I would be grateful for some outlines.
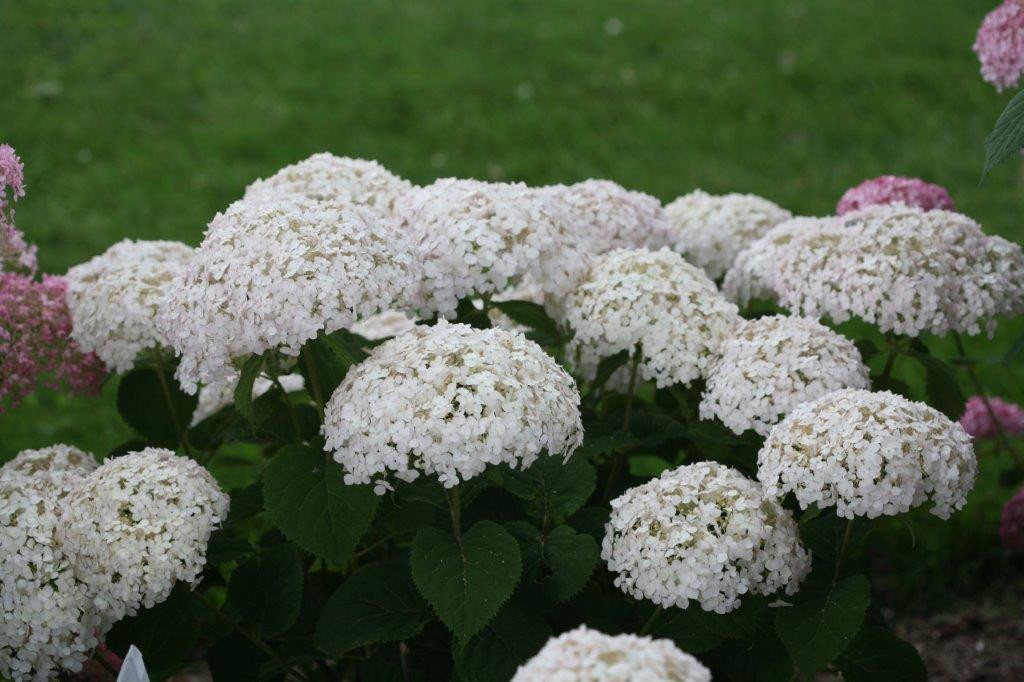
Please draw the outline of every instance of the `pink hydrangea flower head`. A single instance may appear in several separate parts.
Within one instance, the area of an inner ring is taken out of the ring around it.
[[[19,273],[0,272],[0,413],[7,407],[14,407],[41,383],[53,387],[64,384],[77,393],[96,394],[106,373],[102,363],[92,354],[83,354],[70,339],[71,317],[65,300],[66,284],[63,278],[47,275],[40,281]]]
[[[12,198],[15,200],[24,195],[23,174],[24,166],[13,148],[8,144],[0,144],[0,209],[5,206],[7,188],[11,188]]]
[[[12,202],[24,195],[23,172],[24,168],[22,163],[12,147],[7,144],[0,144],[0,271],[9,270],[19,270],[34,274],[37,266],[35,246],[27,244],[22,233],[14,226],[14,211],[8,201],[8,192]]]
[[[1007,88],[1016,87],[1024,74],[1024,4],[1019,0],[1005,0],[1002,4],[987,15],[980,26],[973,48],[981,63],[981,73],[984,80],[993,84],[999,92]]]
[[[1005,550],[1012,552],[1024,552],[1024,488],[1022,488],[1004,506],[1001,517],[999,530],[1000,540]]]
[[[970,397],[965,405],[965,412],[958,421],[973,438],[992,438],[998,435],[998,425],[1009,435],[1016,436],[1024,433],[1024,410],[1019,406],[994,397],[987,397],[988,407],[982,396],[975,396]]]
[[[838,216],[872,205],[887,205],[899,203],[928,210],[954,210],[954,203],[946,189],[939,185],[927,182],[917,178],[889,175],[883,175],[863,182],[847,190],[839,201],[836,210]]]

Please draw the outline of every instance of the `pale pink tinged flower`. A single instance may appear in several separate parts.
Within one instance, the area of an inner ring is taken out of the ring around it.
[[[1024,552],[1024,488],[1022,488],[1004,506],[1001,517],[999,530],[1000,540],[1005,550],[1012,552]]]
[[[903,204],[928,210],[954,210],[954,204],[952,199],[944,187],[917,178],[891,175],[885,175],[869,179],[847,190],[839,201],[836,210],[838,216],[873,205]]]
[[[1018,85],[1024,72],[1024,4],[1019,0],[1007,0],[987,15],[980,26],[973,48],[979,58],[981,65],[981,73],[984,80],[993,84],[999,92],[1007,88],[1012,88]]]
[[[93,394],[99,390],[105,371],[102,364],[95,355],[82,353],[70,338],[71,319],[65,300],[66,282],[60,277],[45,275],[41,282],[26,275],[0,272],[0,413],[7,407],[14,407],[41,383],[53,387],[64,384],[76,393]]]
[[[1024,410],[1016,404],[1006,402],[998,398],[992,397],[987,398],[988,408],[985,404],[986,399],[977,395],[970,398],[965,405],[965,410],[959,421],[967,433],[975,438],[992,438],[997,436],[999,432],[998,425],[1009,435],[1017,436],[1024,433]]]
[[[20,159],[13,148],[8,144],[0,144],[0,209],[5,206],[6,191],[9,186],[12,192],[12,198],[15,200],[24,195],[23,175],[24,167]]]
[[[21,270],[34,274],[36,267],[36,247],[26,243],[23,234],[14,225],[14,211],[8,202],[8,188],[10,188],[10,200],[15,201],[24,194],[23,173],[23,165],[12,147],[7,144],[0,144],[0,271],[9,270]]]

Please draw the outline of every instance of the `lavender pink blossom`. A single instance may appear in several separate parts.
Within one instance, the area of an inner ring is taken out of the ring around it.
[[[982,78],[996,87],[997,91],[1015,87],[1019,84],[1024,70],[1024,3],[1019,0],[1005,0],[1002,4],[987,15],[980,26],[973,48],[980,60]]]
[[[1012,552],[1024,552],[1024,488],[1022,488],[1004,506],[1001,517],[999,530],[1000,540],[1005,550]]]
[[[9,270],[19,270],[34,274],[36,268],[36,248],[26,243],[23,234],[14,225],[14,210],[10,203],[24,195],[23,165],[13,148],[7,144],[0,144],[0,271]]]
[[[65,301],[66,283],[61,277],[44,275],[41,281],[20,273],[0,272],[0,411],[17,406],[21,399],[41,384],[56,387],[63,384],[75,393],[96,394],[105,376],[105,367],[95,355],[82,353],[70,338],[72,325],[69,311]]]
[[[941,209],[946,210],[954,210],[954,203],[946,189],[939,185],[927,182],[917,178],[891,175],[883,175],[863,182],[847,190],[839,201],[836,210],[837,216],[872,205],[887,205],[899,203],[927,210]]]
[[[986,399],[981,396],[975,395],[966,402],[964,414],[960,417],[959,422],[970,435],[976,439],[997,437],[1000,425],[1007,435],[1016,436],[1024,433],[1024,410],[1019,406],[994,397],[987,397],[988,407],[985,406]]]

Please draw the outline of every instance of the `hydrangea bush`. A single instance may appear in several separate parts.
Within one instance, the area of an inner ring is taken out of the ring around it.
[[[70,271],[58,286],[19,265],[1,275],[29,281],[0,291],[0,343],[22,351],[0,358],[0,391],[31,391],[38,365],[71,349],[115,372],[118,410],[136,436],[96,458],[71,446],[41,443],[0,468],[0,675],[22,681],[75,673],[87,662],[116,667],[134,643],[156,679],[201,660],[216,679],[239,680],[809,680],[826,670],[850,680],[924,680],[923,662],[887,627],[870,579],[863,539],[885,518],[925,504],[940,523],[965,505],[978,468],[972,438],[1018,433],[1017,413],[1002,402],[965,402],[956,368],[931,351],[933,336],[985,333],[1024,304],[1024,259],[1018,246],[988,235],[944,201],[913,205],[906,187],[890,202],[871,189],[844,216],[799,217],[759,196],[693,192],[668,205],[603,179],[546,187],[447,178],[418,188],[374,162],[319,154],[250,185],[243,197],[213,217],[200,245],[126,241]],[[1003,516],[1003,543],[1018,549],[1023,506],[1016,497]],[[0,178],[20,194],[20,160],[0,149]],[[33,309],[6,302],[39,285],[53,288]],[[831,325],[855,317],[876,329],[851,339]],[[928,377],[924,385],[902,381],[910,365]]]

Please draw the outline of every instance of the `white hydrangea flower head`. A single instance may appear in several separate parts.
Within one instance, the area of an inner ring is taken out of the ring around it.
[[[390,215],[398,198],[413,188],[411,183],[392,173],[377,161],[335,156],[331,153],[321,152],[301,161],[283,168],[269,178],[257,180],[247,187],[245,196],[295,194],[314,200],[332,203],[353,204],[371,207],[386,215]]]
[[[272,349],[297,357],[302,345],[322,331],[330,333],[384,310],[403,307],[420,276],[411,243],[393,220],[383,218],[371,208],[325,204],[294,196],[270,197],[258,194],[234,203],[211,221],[203,241],[185,272],[174,281],[161,306],[160,321],[181,359],[176,375],[184,390],[194,393],[199,382],[214,384],[230,379],[237,372],[233,362]]]
[[[711,682],[711,673],[699,660],[679,649],[671,640],[624,634],[613,636],[582,626],[550,639],[535,656],[518,668],[511,682]]]
[[[411,482],[421,475],[436,476],[445,487],[452,487],[483,472],[487,465],[508,464],[515,468],[528,468],[542,451],[567,459],[581,442],[583,431],[579,409],[580,397],[573,379],[541,348],[521,334],[499,329],[480,330],[442,320],[432,327],[420,326],[373,349],[369,358],[352,368],[326,405],[323,429],[327,449],[344,468],[346,484],[375,483],[379,495],[391,487],[389,477]]]
[[[811,505],[834,506],[840,517],[896,515],[931,500],[931,512],[943,519],[964,505],[978,470],[971,439],[961,426],[928,405],[888,393],[845,388],[799,406],[770,431],[758,457],[758,476],[767,494],[781,498],[791,491],[803,509]]]
[[[199,391],[197,404],[189,425],[194,426],[213,415],[234,402],[234,392],[240,377],[236,375],[233,379],[220,382],[216,384],[202,386]],[[305,384],[303,376],[299,374],[291,374],[279,376],[279,382],[286,393],[298,392],[304,390]],[[262,396],[273,388],[273,383],[270,379],[260,376],[254,381],[252,395],[253,400]]]
[[[615,585],[636,599],[647,599],[661,606],[686,608],[692,599],[706,611],[727,613],[739,607],[741,597],[746,594],[770,595],[781,589],[792,595],[810,570],[810,555],[802,546],[794,518],[774,497],[766,496],[760,485],[733,469],[715,462],[700,462],[664,472],[660,477],[628,490],[611,502],[611,514],[602,546],[602,556],[611,572],[616,573]]]
[[[375,341],[399,335],[408,331],[416,326],[416,320],[404,311],[388,310],[355,323],[350,327],[350,331],[372,341]]]
[[[58,538],[66,554],[73,557],[76,577],[86,584],[97,606],[115,621],[167,599],[177,580],[196,584],[205,564],[207,544],[212,531],[226,518],[229,500],[208,471],[193,460],[159,448],[146,449],[108,460],[84,479],[64,500]]]
[[[18,681],[56,679],[61,671],[78,672],[110,624],[97,610],[84,584],[77,579],[71,565],[75,555],[66,553],[56,537],[63,501],[83,477],[73,467],[65,470],[38,470],[29,475],[10,472],[0,478],[0,676]]]
[[[91,472],[98,466],[94,457],[76,447],[64,444],[56,444],[38,449],[27,449],[20,452],[13,458],[0,467],[0,481],[14,476],[33,476],[39,473],[51,472],[55,473],[66,472],[83,476]]]
[[[639,371],[644,379],[655,380],[660,387],[678,383],[686,384],[705,375],[721,345],[741,322],[736,305],[723,298],[702,270],[688,263],[677,253],[664,248],[655,252],[642,249],[613,251],[596,259],[586,279],[567,299],[564,314],[568,325],[575,333],[569,351],[586,379],[592,378],[600,361],[624,350],[633,353],[638,343],[643,347]]]
[[[719,419],[733,432],[740,434],[750,429],[765,437],[771,427],[798,405],[839,389],[870,387],[869,373],[854,343],[813,319],[778,315],[744,322],[722,347],[720,356],[710,371],[699,409],[701,419]]]
[[[734,193],[714,196],[699,189],[676,199],[664,207],[672,248],[685,256],[687,260],[704,269],[708,276],[715,280],[723,276],[743,249],[777,225],[792,218],[792,214],[771,201],[755,195]]]
[[[881,330],[914,336],[926,331],[940,335],[952,331],[976,334],[984,328],[992,333],[996,314],[1019,314],[1024,308],[1024,258],[1019,247],[984,234],[977,223],[962,215],[942,210],[927,211],[903,205],[876,206],[842,216],[834,226],[796,237],[779,249],[773,279],[781,303],[795,313],[816,317],[827,317],[838,323],[855,316],[877,325]]]
[[[555,185],[542,188],[564,207],[582,239],[586,242],[591,253],[598,254],[621,248],[647,248],[656,249],[666,245],[667,241],[664,210],[658,199],[645,193],[626,189],[613,181],[592,179],[569,185]]]
[[[573,257],[562,253],[566,248],[577,254],[578,248],[566,237],[567,223],[554,203],[543,194],[518,183],[496,183],[448,178],[409,192],[399,202],[396,212],[401,223],[417,242],[417,253],[424,267],[417,308],[421,314],[439,313],[445,317],[454,314],[458,301],[471,294],[494,294],[502,291],[532,272],[547,291],[561,294],[574,284],[576,276]]]
[[[763,236],[755,240],[737,255],[732,265],[726,273],[722,285],[722,294],[740,306],[745,306],[753,299],[776,300],[776,295],[773,281],[775,265],[778,258],[778,249],[787,244],[798,235],[810,233],[823,227],[834,227],[837,220],[833,217],[804,217],[800,216],[784,221],[772,228]]]
[[[182,274],[193,256],[193,248],[179,242],[123,240],[110,247],[106,252],[70,269],[65,276],[68,284],[66,297],[73,324],[71,336],[83,352],[94,352],[113,372],[124,372],[131,369],[139,352],[152,347],[169,345],[166,336],[157,326],[158,305],[174,279]]]

